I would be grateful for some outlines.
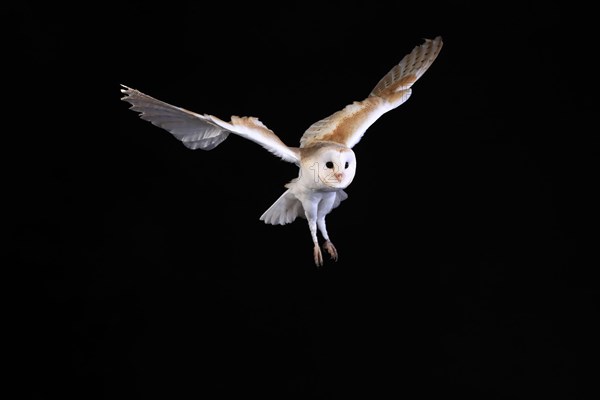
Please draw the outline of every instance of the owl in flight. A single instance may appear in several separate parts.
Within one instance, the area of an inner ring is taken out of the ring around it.
[[[232,133],[255,142],[283,160],[299,166],[299,176],[285,185],[287,189],[259,218],[267,224],[288,224],[301,217],[307,220],[314,246],[313,255],[315,264],[319,267],[323,265],[323,258],[318,238],[318,230],[324,240],[323,247],[333,260],[337,261],[338,253],[327,232],[325,217],[348,196],[344,190],[353,181],[356,171],[356,157],[352,148],[358,143],[365,132],[380,116],[404,103],[411,96],[411,86],[426,72],[438,55],[443,45],[442,38],[438,36],[434,39],[426,39],[424,43],[417,46],[386,74],[375,86],[367,98],[353,103],[308,127],[301,137],[299,147],[290,147],[283,143],[277,135],[256,118],[232,116],[229,123],[209,114],[199,114],[158,100],[139,91],[123,85],[121,91],[125,95],[120,99],[131,104],[130,109],[140,113],[139,117],[169,132],[190,149],[212,150]]]

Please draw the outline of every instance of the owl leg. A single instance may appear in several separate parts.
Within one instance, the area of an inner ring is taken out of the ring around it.
[[[317,220],[318,227],[325,241],[323,245],[324,248],[329,254],[334,261],[337,261],[338,255],[336,248],[330,240],[326,228],[325,218],[323,217]]]
[[[323,265],[323,258],[321,250],[318,242],[317,233],[317,223],[314,218],[308,220],[309,227],[314,245],[313,253],[315,262],[315,264],[319,267]]]
[[[314,246],[313,253],[315,264],[319,267],[323,265],[323,258],[320,247],[318,242],[317,231],[317,208],[315,204],[305,205],[305,212]]]

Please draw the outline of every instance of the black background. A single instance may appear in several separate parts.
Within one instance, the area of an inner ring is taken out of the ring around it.
[[[20,389],[26,398],[128,399],[269,397],[314,399],[402,397],[424,399],[455,395],[473,399],[594,398],[597,360],[597,281],[592,278],[598,266],[597,130],[591,103],[597,70],[591,65],[598,42],[591,35],[591,10],[568,4],[520,2],[512,6],[462,2],[426,3],[283,2],[271,5],[193,2],[131,2],[114,7],[25,3],[5,7],[7,19],[17,22],[6,50],[5,94],[18,106],[5,117],[17,126],[5,131],[7,214],[10,242],[5,267],[18,276],[9,308],[15,312],[19,371],[28,379]],[[256,116],[292,147],[310,124],[367,95],[379,79],[413,47],[440,34],[446,44],[428,72],[414,85],[411,100],[377,120],[355,148],[359,167],[347,200],[328,217],[328,229],[341,257],[317,270],[312,259],[312,242],[304,219],[283,227],[266,225],[258,219],[297,174],[296,166],[280,161],[254,143],[233,136],[213,151],[190,151],[168,133],[138,118],[120,98],[121,83],[175,105],[227,119],[232,115]]]

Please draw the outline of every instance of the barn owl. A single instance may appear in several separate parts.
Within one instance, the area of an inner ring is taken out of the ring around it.
[[[338,251],[330,239],[326,225],[326,216],[349,196],[344,190],[348,187],[355,177],[357,162],[353,148],[361,139],[366,130],[385,113],[403,104],[411,95],[411,86],[427,71],[438,55],[443,44],[442,38],[438,36],[417,46],[387,73],[374,87],[370,94],[363,101],[356,101],[331,115],[312,124],[301,136],[298,147],[286,146],[278,136],[257,118],[232,116],[228,122],[208,114],[199,114],[158,100],[132,88],[122,85],[121,92],[125,95],[120,99],[131,104],[130,109],[139,113],[139,117],[169,132],[189,149],[212,150],[233,133],[256,143],[284,161],[296,164],[299,169],[298,176],[285,185],[286,190],[259,218],[267,224],[284,225],[293,222],[298,216],[307,220],[313,244],[313,258],[317,267],[323,266],[324,262],[318,236],[319,231],[323,240],[323,248],[335,262],[338,258]]]

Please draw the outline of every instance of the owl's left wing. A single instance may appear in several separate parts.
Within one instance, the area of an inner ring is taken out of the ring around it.
[[[438,55],[443,43],[439,36],[434,39],[426,39],[422,45],[417,46],[408,54],[383,77],[365,100],[352,103],[341,110],[313,124],[305,131],[300,140],[301,147],[307,147],[316,142],[329,141],[340,143],[351,148],[358,143],[368,128],[380,117],[385,113],[403,104],[410,96],[412,92],[411,86],[426,72]]]

